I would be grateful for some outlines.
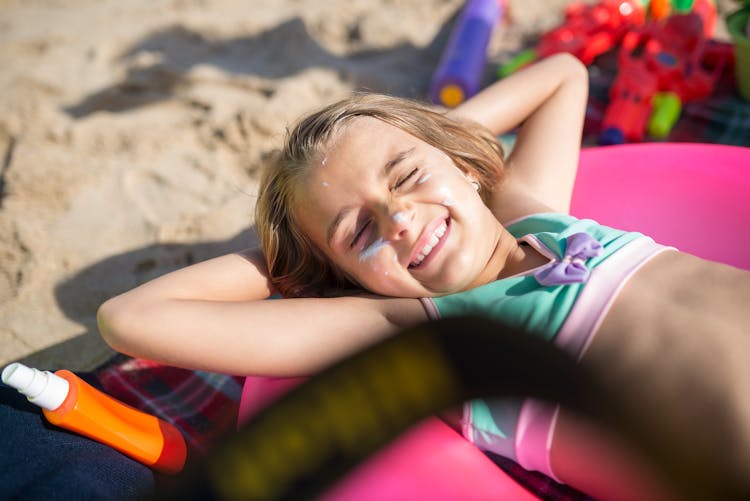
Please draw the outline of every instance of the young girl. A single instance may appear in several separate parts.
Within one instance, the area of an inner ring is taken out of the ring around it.
[[[495,84],[447,114],[412,102],[374,95],[358,95],[306,117],[291,131],[278,158],[262,179],[255,219],[263,248],[215,258],[161,277],[106,302],[99,310],[100,331],[111,347],[128,354],[178,366],[238,374],[290,376],[307,375],[401,329],[440,316],[482,312],[551,340],[625,389],[622,398],[638,402],[653,418],[654,426],[690,451],[705,469],[715,468],[737,483],[750,480],[750,396],[743,383],[750,380],[750,308],[750,274],[662,247],[641,234],[622,232],[567,215],[577,165],[587,92],[587,71],[576,59],[558,54]],[[667,492],[642,465],[606,434],[572,414],[537,402],[478,401],[465,405],[462,423],[464,434],[481,447],[503,455],[600,498],[667,496]],[[517,142],[506,160],[495,136],[518,127]],[[286,299],[262,301],[278,290]]]

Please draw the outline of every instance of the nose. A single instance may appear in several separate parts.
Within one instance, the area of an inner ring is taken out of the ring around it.
[[[383,215],[383,220],[382,224],[383,232],[383,238],[387,240],[397,240],[405,238],[409,234],[414,218],[413,210],[403,204],[394,203],[390,205]]]

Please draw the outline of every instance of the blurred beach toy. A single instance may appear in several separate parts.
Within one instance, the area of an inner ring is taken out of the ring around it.
[[[675,12],[661,22],[649,22],[645,26],[631,30],[622,38],[618,52],[618,71],[609,91],[609,102],[603,116],[599,144],[603,145],[642,141],[646,135],[656,138],[666,138],[680,115],[682,106],[686,103],[704,99],[714,92],[716,85],[732,57],[730,45],[712,42],[710,35],[713,31],[716,17],[715,7],[707,0],[694,3],[689,13]]]
[[[729,33],[734,43],[735,53],[735,65],[736,81],[738,92],[745,100],[750,101],[750,2],[746,2],[744,7],[732,13],[727,17],[726,22]]]
[[[572,215],[594,219],[603,224],[623,229],[640,231],[660,242],[704,258],[750,269],[750,234],[746,231],[750,214],[750,148],[707,144],[677,143],[641,143],[583,149],[571,209]],[[538,499],[438,418],[431,418],[414,427],[333,486],[322,499],[326,501],[359,501],[428,499],[432,501],[506,499],[521,501]],[[298,383],[302,379],[247,377],[240,404],[239,424],[243,423],[261,408]]]
[[[586,65],[592,64],[595,58],[615,47],[630,29],[643,25],[648,14],[643,0],[601,0],[597,3],[583,2],[572,2],[565,7],[563,20],[559,25],[543,34],[535,47],[521,52],[499,67],[497,74],[498,78],[503,78],[538,59],[544,58],[557,53],[570,53]]]
[[[476,93],[479,89],[487,57],[487,48],[495,27],[503,16],[505,5],[505,0],[467,0],[454,26],[438,67],[433,76],[430,87],[430,97],[433,102],[449,107],[455,107]]]
[[[438,418],[431,418],[412,428],[395,441],[377,453],[333,486],[320,500],[325,501],[410,501],[422,499],[433,501],[476,501],[488,499],[505,499],[517,501],[533,501],[538,499],[495,465],[487,456]],[[262,408],[301,382],[303,378],[268,378],[251,376],[246,378],[240,404],[238,424],[242,424]]]

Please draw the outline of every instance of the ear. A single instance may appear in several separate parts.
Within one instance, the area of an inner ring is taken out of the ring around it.
[[[481,184],[474,175],[464,172],[463,170],[459,169],[462,175],[467,181],[467,182],[473,186],[476,191],[479,191],[481,187]]]
[[[476,192],[481,190],[481,184],[476,177],[472,174],[465,171],[462,167],[458,165],[454,162],[454,166],[459,172],[464,179],[475,188]]]

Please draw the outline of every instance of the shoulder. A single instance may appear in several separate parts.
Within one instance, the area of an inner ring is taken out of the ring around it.
[[[542,213],[559,212],[537,199],[527,187],[515,176],[510,173],[496,189],[488,202],[488,206],[500,223],[504,225],[531,215]]]

